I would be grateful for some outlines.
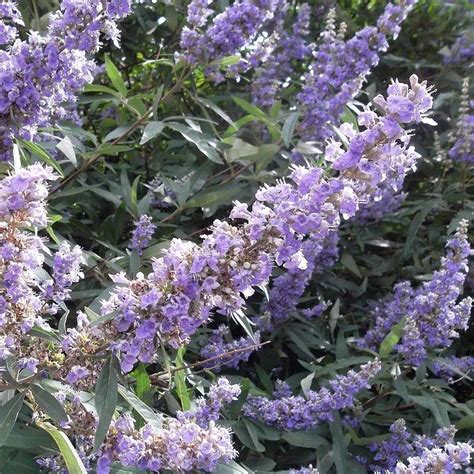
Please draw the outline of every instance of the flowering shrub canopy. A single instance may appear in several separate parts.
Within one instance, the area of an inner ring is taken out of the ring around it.
[[[120,0],[4,1],[0,3],[0,463],[2,472],[89,473],[149,472],[430,473],[470,472],[472,452],[474,352],[470,344],[473,277],[470,270],[473,200],[472,29],[474,12],[469,4],[410,0],[370,2],[366,9],[359,1],[293,3],[289,0],[235,0],[225,4],[204,0],[179,3]]]

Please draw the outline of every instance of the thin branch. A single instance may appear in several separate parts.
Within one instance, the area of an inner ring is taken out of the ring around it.
[[[155,380],[162,376],[167,374],[172,375],[178,371],[186,369],[190,369],[204,365],[210,362],[216,361],[230,356],[251,350],[259,348],[270,343],[270,341],[265,341],[265,342],[248,346],[244,348],[236,349],[218,355],[204,360],[172,369],[169,371],[165,371],[150,375],[150,380]]]

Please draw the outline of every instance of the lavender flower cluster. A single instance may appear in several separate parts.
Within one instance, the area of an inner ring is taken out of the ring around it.
[[[108,437],[98,456],[97,469],[98,474],[109,474],[112,462],[119,461],[122,466],[149,470],[155,472],[169,469],[175,472],[189,472],[195,470],[213,472],[218,462],[228,462],[236,456],[229,430],[214,424],[219,416],[219,411],[224,403],[230,403],[238,397],[240,390],[238,386],[232,385],[225,379],[221,378],[210,390],[208,400],[198,399],[196,410],[189,412],[178,412],[176,419],[164,418],[160,427],[147,425],[139,430],[135,428],[133,418],[129,415],[123,415],[110,426]]]
[[[464,65],[471,66],[474,59],[474,36],[472,31],[468,30],[459,35],[459,36],[453,45],[449,49],[448,53],[445,55],[444,60],[445,64]]]
[[[130,249],[135,250],[140,256],[144,249],[148,247],[150,243],[156,227],[152,222],[152,218],[147,215],[141,215],[138,221],[135,222],[135,227],[133,231],[132,236],[130,243]]]
[[[440,358],[432,362],[431,367],[432,370],[435,375],[444,379],[451,383],[452,383],[457,379],[461,379],[465,377],[468,377],[474,373],[474,356],[456,357],[458,356],[449,356],[444,358]]]
[[[216,219],[208,235],[203,236],[202,245],[173,239],[166,255],[153,261],[153,270],[148,276],[138,275],[136,280],[129,281],[123,274],[113,279],[120,286],[102,306],[103,315],[116,311],[117,315],[109,325],[116,334],[110,347],[119,358],[125,372],[129,372],[137,361],[150,362],[155,354],[157,345],[164,343],[179,347],[216,311],[222,314],[229,314],[242,308],[246,298],[253,294],[255,287],[267,283],[275,264],[290,270],[307,268],[308,263],[304,255],[306,235],[313,241],[323,243],[340,225],[341,219],[355,215],[361,203],[367,202],[378,193],[379,185],[392,175],[386,172],[396,167],[403,175],[418,156],[408,144],[409,136],[400,124],[423,121],[432,103],[431,96],[425,83],[419,83],[417,76],[411,76],[410,86],[396,82],[389,87],[387,100],[380,96],[373,100],[386,112],[382,118],[368,110],[358,120],[367,129],[358,133],[347,125],[342,131],[347,135],[348,147],[345,152],[342,143],[334,142],[328,147],[327,155],[333,162],[332,166],[339,174],[335,177],[326,177],[321,168],[295,167],[291,177],[292,183],[280,183],[274,186],[261,188],[256,195],[256,202],[250,210],[246,204],[236,203],[230,217],[244,221],[239,227]],[[396,177],[394,185],[402,178]]]
[[[275,100],[277,94],[283,85],[293,76],[295,64],[299,64],[309,57],[312,47],[306,40],[309,30],[311,11],[310,5],[302,4],[298,8],[291,32],[285,29],[287,18],[288,4],[281,2],[280,11],[274,17],[271,29],[257,44],[250,59],[250,63],[255,67],[255,73],[252,82],[252,98],[254,103],[262,107],[271,107]]]
[[[406,363],[413,366],[418,366],[425,361],[429,350],[448,348],[458,335],[460,330],[465,330],[469,321],[472,304],[472,299],[468,297],[457,302],[462,292],[467,270],[467,260],[471,252],[467,235],[467,221],[461,221],[455,236],[449,240],[446,246],[447,254],[441,261],[441,268],[434,273],[430,281],[426,282],[417,288],[413,288],[409,282],[403,282],[396,285],[392,295],[372,305],[371,312],[374,323],[374,327],[368,331],[360,343],[364,346],[376,350],[394,325],[404,321],[403,335],[401,341],[396,347],[396,351],[401,355]]]
[[[470,100],[469,89],[469,78],[465,78],[463,82],[461,97],[461,103],[459,109],[459,116],[454,133],[453,134],[454,143],[448,153],[448,156],[455,161],[470,165],[474,164],[474,100]]]
[[[194,65],[201,64],[206,66],[206,72],[216,83],[224,79],[217,67],[211,65],[228,56],[239,55],[244,50],[250,47],[266,21],[271,21],[281,8],[282,0],[237,0],[222,12],[213,18],[211,23],[207,25],[209,17],[214,13],[209,7],[209,0],[192,0],[188,7],[188,24],[182,31],[180,44],[182,49],[182,55],[187,62]],[[247,68],[246,61],[242,61],[233,67],[234,74]],[[206,25],[207,29],[203,30]]]
[[[7,2],[0,6],[0,44],[5,48],[0,51],[0,160],[9,160],[12,156],[12,146],[14,138],[33,139],[39,127],[48,127],[57,121],[69,117],[69,107],[76,102],[75,93],[92,81],[97,70],[95,62],[87,56],[98,51],[101,32],[117,42],[118,34],[115,21],[129,12],[129,2],[121,0],[110,0],[104,3],[87,0],[63,0],[59,11],[52,15],[46,35],[42,36],[38,32],[30,31],[26,40],[21,40],[16,29],[22,25],[15,2]]]
[[[307,430],[315,428],[321,421],[333,421],[333,410],[341,410],[352,407],[358,393],[371,386],[370,380],[375,377],[382,367],[378,359],[361,366],[359,373],[351,370],[345,375],[336,377],[329,382],[331,389],[324,387],[317,391],[309,390],[305,396],[299,395],[284,395],[272,400],[265,397],[249,396],[248,400],[244,407],[244,412],[246,416],[282,430]],[[274,396],[281,395],[281,389]]]
[[[390,437],[385,441],[374,443],[369,446],[371,451],[375,452],[374,458],[375,464],[369,466],[371,472],[385,471],[400,474],[418,472],[423,473],[427,472],[454,473],[459,471],[462,467],[470,465],[470,457],[474,449],[469,443],[455,443],[454,438],[456,431],[454,426],[439,429],[433,437],[414,435],[407,430],[404,419],[399,419],[390,426]]]
[[[63,423],[63,427],[76,444],[76,449],[81,460],[87,471],[105,474],[111,472],[113,463],[119,463],[125,468],[145,469],[155,473],[170,469],[176,472],[188,472],[194,470],[213,472],[218,462],[227,462],[236,456],[229,430],[217,425],[223,406],[232,402],[239,396],[240,388],[236,385],[231,385],[226,378],[220,378],[212,385],[206,398],[196,399],[196,407],[191,411],[177,413],[175,418],[158,415],[149,423],[138,430],[134,418],[128,413],[122,414],[110,425],[106,439],[98,452],[94,452],[94,432],[98,420],[95,410],[91,410],[90,405],[84,402],[79,393],[69,395],[64,392],[58,392],[55,397],[61,402],[69,416],[67,423]],[[56,455],[38,458],[38,464],[49,472],[61,474],[68,472],[63,457]]]
[[[252,337],[248,336],[234,339],[228,343],[225,338],[229,333],[228,326],[220,325],[218,329],[214,330],[211,334],[205,346],[201,349],[200,356],[204,359],[212,359],[203,366],[208,368],[212,367],[215,372],[219,372],[224,366],[233,368],[237,368],[241,362],[246,362],[254,351],[257,349],[260,342],[260,333],[257,331]]]
[[[411,76],[410,81],[412,89],[407,85],[396,82],[389,86],[387,101],[378,95],[374,100],[387,114],[381,121],[374,112],[367,110],[361,113],[358,118],[359,125],[367,129],[358,133],[352,125],[344,124],[340,127],[339,134],[348,145],[346,151],[342,142],[333,140],[326,147],[325,156],[338,176],[331,180],[332,186],[341,188],[340,209],[343,218],[367,219],[381,209],[377,203],[384,201],[387,211],[391,209],[386,202],[396,202],[407,174],[415,169],[416,163],[420,156],[409,144],[409,137],[399,124],[413,122],[424,122],[430,124],[435,123],[425,116],[425,112],[431,108],[432,98],[424,83],[419,85],[416,76]],[[310,233],[302,248],[307,264],[303,270],[294,268],[276,279],[270,295],[270,303],[264,307],[264,317],[260,326],[269,330],[276,324],[280,324],[290,317],[310,280],[313,272],[323,270],[332,264],[337,257],[339,216],[337,214],[331,218],[326,217],[327,221],[325,232]],[[327,184],[318,190],[321,196],[328,192]],[[324,210],[328,215],[328,207]]]
[[[334,11],[329,14],[326,29],[322,34],[322,40],[317,50],[313,53],[314,59],[310,66],[310,71],[305,75],[302,91],[296,96],[303,111],[303,119],[299,127],[300,134],[307,140],[316,141],[322,141],[334,135],[333,126],[339,122],[339,118],[350,99],[355,96],[369,72],[379,61],[379,53],[387,50],[389,37],[397,37],[400,30],[400,26],[417,0],[403,0],[397,5],[390,3],[386,6],[385,11],[378,20],[376,27],[365,27],[349,40],[344,40],[344,25],[341,31],[336,32]]]
[[[471,455],[474,451],[474,448],[468,443],[451,443],[439,448],[425,449],[421,452],[419,456],[409,457],[406,463],[401,462],[397,463],[395,470],[395,474],[409,474],[415,472],[440,472],[448,474],[454,474],[464,468],[467,468],[471,463]]]
[[[78,246],[72,247],[66,242],[62,243],[53,257],[52,276],[44,277],[43,265],[46,249],[41,239],[26,229],[46,227],[47,221],[45,201],[48,194],[48,182],[56,178],[50,168],[45,168],[40,165],[33,165],[27,168],[23,168],[0,180],[0,269],[0,361],[14,356],[20,368],[26,368],[32,373],[38,372],[40,365],[57,367],[58,361],[55,354],[45,349],[47,345],[27,336],[33,326],[49,329],[44,317],[57,311],[58,305],[70,296],[70,286],[82,277],[81,269],[82,253]]]

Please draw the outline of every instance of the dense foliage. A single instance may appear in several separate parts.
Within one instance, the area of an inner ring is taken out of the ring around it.
[[[470,271],[470,221],[473,215],[474,118],[471,77],[474,65],[473,3],[426,0],[353,0],[296,2],[288,0],[180,1],[136,0],[1,0],[0,13],[0,472],[29,473],[264,472],[317,473],[469,473],[472,457],[474,352],[470,322],[474,277]]]

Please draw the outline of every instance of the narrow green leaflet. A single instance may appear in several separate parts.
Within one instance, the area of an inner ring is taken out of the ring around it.
[[[17,423],[14,426],[8,437],[4,443],[4,446],[22,449],[30,449],[39,448],[43,449],[54,450],[56,446],[55,444],[49,435],[43,431],[39,429]]]
[[[66,434],[59,430],[48,422],[37,422],[38,426],[48,432],[54,440],[60,450],[70,474],[87,474],[85,467],[80,458],[77,452]]]
[[[22,407],[25,395],[25,391],[16,395],[4,405],[0,409],[0,446],[4,445],[12,430],[21,408]]]
[[[180,400],[182,408],[185,411],[189,410],[191,406],[191,403],[187,386],[186,385],[186,374],[185,369],[181,369],[176,371],[174,378],[176,392]],[[184,363],[183,359],[185,351],[185,347],[180,347],[177,353],[175,361],[176,368],[180,368],[184,367]]]
[[[295,129],[299,114],[298,112],[293,112],[295,113],[290,114],[288,118],[286,120],[283,126],[282,131],[282,138],[286,146],[289,146],[293,135],[294,129]]]
[[[403,330],[405,323],[405,317],[400,322],[393,326],[390,332],[384,339],[380,345],[379,354],[382,358],[388,356],[392,351],[394,347],[400,340],[403,334]]]
[[[129,404],[144,420],[155,428],[160,429],[162,425],[161,421],[151,408],[137,397],[135,394],[121,385],[118,386],[118,391],[120,394]]]
[[[33,385],[31,389],[36,401],[42,410],[56,422],[67,421],[68,416],[60,402],[50,393],[37,385]]]
[[[250,389],[250,379],[245,378],[240,381],[241,392],[237,400],[232,404],[231,409],[231,414],[232,418],[236,419],[241,411],[242,407],[247,400]]]
[[[146,143],[157,136],[161,133],[165,126],[164,122],[152,121],[147,124],[144,129],[142,137],[140,141],[140,145],[142,145]]]
[[[218,463],[217,467],[216,468],[213,472],[216,474],[249,474],[250,471],[241,466],[234,461],[230,461],[230,462],[225,464],[223,463]]]
[[[186,202],[184,206],[185,208],[189,208],[202,207],[200,208],[208,207],[219,204],[225,204],[232,201],[242,189],[241,185],[236,184],[234,185],[229,185],[224,188],[220,187],[216,187],[210,188],[197,194]]]
[[[60,175],[62,177],[65,175],[61,167],[47,152],[44,148],[37,144],[29,141],[20,140],[19,142],[21,146],[26,148],[35,155],[42,161],[56,170]]]
[[[105,55],[105,65],[107,74],[116,90],[124,97],[128,96],[127,95],[127,88],[119,71],[115,65],[113,64],[108,55]]]
[[[332,435],[333,445],[333,453],[336,470],[338,474],[345,474],[351,472],[349,467],[347,449],[346,445],[347,445],[342,428],[342,422],[339,415],[336,411],[334,414],[334,421],[329,424],[330,430]]]
[[[249,114],[253,115],[255,117],[253,118],[258,118],[264,120],[265,122],[268,118],[266,114],[260,109],[256,106],[241,98],[233,96],[232,98],[237,105],[243,110]]]
[[[118,362],[115,356],[111,355],[107,360],[98,378],[95,389],[95,400],[97,412],[99,417],[99,421],[96,432],[94,444],[94,449],[97,450],[105,439],[116,408],[118,395]]]
[[[23,474],[38,474],[38,465],[34,455],[23,451],[4,447],[5,448],[0,448],[0,462],[1,472],[7,473],[7,472]]]
[[[423,209],[419,211],[413,219],[410,225],[408,232],[407,237],[403,251],[403,255],[406,256],[410,255],[411,250],[417,234],[424,221],[433,208],[437,204],[438,200],[433,200],[426,203]]]
[[[135,392],[140,400],[149,401],[151,393],[151,384],[150,379],[147,372],[144,364],[140,363],[138,366],[131,374],[136,379]]]
[[[65,136],[56,146],[67,158],[76,168],[77,166],[77,159],[74,147],[71,140],[68,136]]]

